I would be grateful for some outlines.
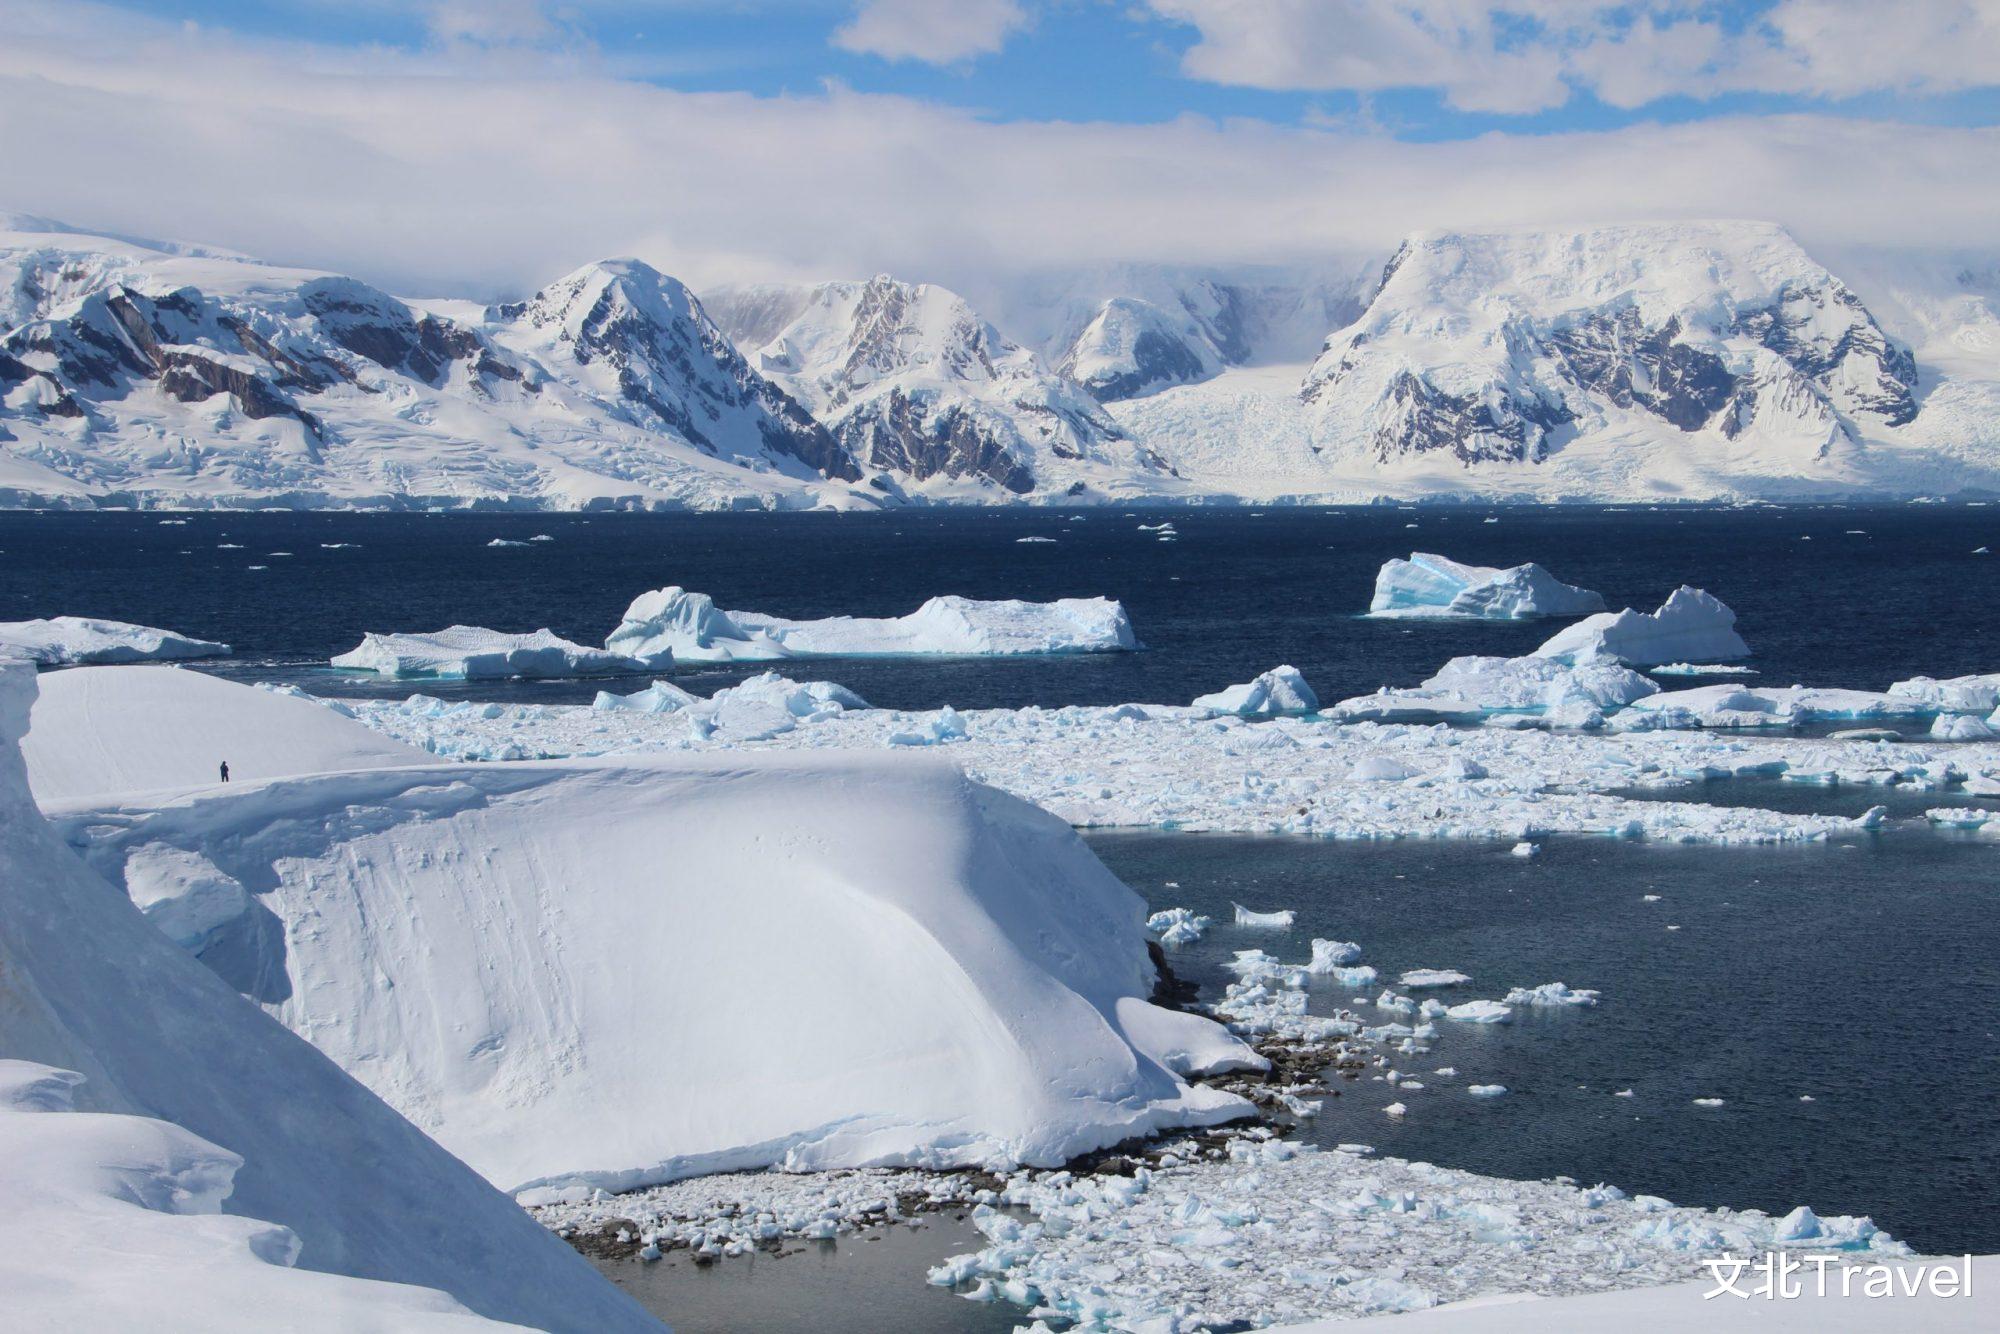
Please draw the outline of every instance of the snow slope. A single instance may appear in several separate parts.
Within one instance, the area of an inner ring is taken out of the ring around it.
[[[1206,1020],[1153,1010],[1142,901],[1100,865],[1063,822],[928,759],[882,754],[828,757],[762,756],[379,770],[218,788],[152,805],[86,802],[57,812],[91,864],[160,910],[177,892],[219,902],[218,885],[248,891],[238,917],[202,921],[200,958],[496,1183],[512,1188],[571,1181],[623,1189],[700,1172],[758,1167],[1021,1162],[1049,1165],[1137,1134],[1249,1115],[1242,1099],[1179,1080],[1175,1065],[1256,1060]]]
[[[1141,444],[1129,438],[1080,385],[1049,370],[1034,353],[1007,340],[955,293],[933,284],[908,284],[882,274],[865,282],[834,282],[801,290],[765,287],[725,289],[709,296],[720,322],[748,349],[749,362],[816,413],[859,465],[929,494],[988,500],[1095,490],[1127,496],[1170,489],[1168,472]]]
[[[201,788],[218,782],[218,764],[227,760],[237,781],[431,762],[427,752],[394,741],[320,703],[272,691],[248,688],[191,670],[116,665],[43,674],[29,732],[21,745],[35,799],[48,806],[100,794]]]
[[[1000,656],[1137,650],[1140,646],[1123,605],[1109,599],[1061,599],[1044,604],[1013,600],[983,601],[954,596],[932,597],[907,616],[884,618],[842,616],[799,622],[755,612],[719,610],[709,596],[669,586],[637,597],[607,641],[609,651],[644,660],[747,661],[840,656]]]
[[[229,645],[196,639],[160,629],[123,622],[71,616],[0,623],[0,657],[23,657],[45,666],[195,659],[229,654]]]
[[[0,663],[0,1060],[6,1062],[0,1128],[0,1184],[7,1198],[0,1255],[11,1318],[53,1306],[56,1326],[124,1328],[145,1283],[155,1301],[146,1323],[179,1320],[174,1295],[188,1296],[186,1327],[210,1328],[198,1315],[214,1313],[225,1327],[269,1327],[273,1309],[300,1307],[300,1325],[390,1328],[439,1323],[453,1303],[435,1294],[289,1276],[280,1268],[294,1252],[300,1269],[437,1289],[483,1315],[556,1330],[634,1330],[658,1327],[568,1248],[319,1053],[262,1014],[150,925],[74,856],[37,814],[17,742],[27,729],[36,686],[32,668]],[[156,1218],[219,1207],[232,1218]]]

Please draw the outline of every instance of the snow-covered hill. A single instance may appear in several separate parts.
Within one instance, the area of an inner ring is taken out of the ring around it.
[[[834,282],[803,288],[761,286],[724,289],[705,298],[718,320],[745,349],[757,371],[777,381],[826,423],[850,456],[878,475],[882,487],[905,481],[926,492],[970,498],[1106,492],[1130,495],[1172,481],[1163,465],[1123,431],[1077,383],[1051,371],[1034,353],[1006,339],[957,294],[936,285],[904,283],[880,274],[867,282]]]
[[[347,277],[268,265],[217,250],[83,233],[34,217],[0,214],[0,504],[797,508],[949,503],[1502,497],[1545,500],[1816,498],[2000,492],[2000,260],[1991,255],[1852,250],[1821,263],[1772,223],[1713,221],[1513,233],[1419,232],[1386,261],[1333,256],[1314,269],[1211,269],[1129,264],[1012,277],[964,298],[942,287],[891,280],[726,288],[701,299],[636,259],[592,263],[519,303],[404,301]]]

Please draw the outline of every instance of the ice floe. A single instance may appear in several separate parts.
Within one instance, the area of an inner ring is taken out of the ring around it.
[[[0,659],[22,658],[44,666],[67,666],[87,664],[119,664],[208,658],[227,655],[232,651],[227,644],[180,635],[172,631],[111,620],[72,616],[0,623]]]
[[[1131,651],[1141,647],[1123,605],[1105,598],[1065,599],[1044,603],[1015,600],[982,601],[955,596],[933,597],[908,616],[886,618],[836,617],[813,620],[790,620],[755,612],[720,610],[708,595],[671,586],[639,595],[605,643],[609,651],[645,660],[754,661],[817,657],[935,656],[1001,656]]]
[[[1253,911],[1240,904],[1233,904],[1235,925],[1259,928],[1281,928],[1288,929],[1293,926],[1296,918],[1296,911],[1289,909],[1270,911]]]
[[[1398,979],[1401,985],[1414,989],[1442,987],[1460,985],[1472,981],[1470,976],[1457,970],[1424,968],[1404,971]]]
[[[1514,988],[1503,998],[1506,1005],[1551,1006],[1592,1006],[1599,1002],[1600,992],[1587,989],[1572,989],[1560,981],[1527,988]]]
[[[1153,913],[1147,918],[1147,929],[1156,935],[1162,945],[1170,947],[1184,946],[1200,939],[1212,924],[1211,917],[1197,914],[1188,908],[1176,907]]]
[[[1470,619],[1517,619],[1577,616],[1606,610],[1601,594],[1561,582],[1538,564],[1528,563],[1505,569],[1464,564],[1433,553],[1413,552],[1408,559],[1391,559],[1379,570],[1369,611],[1370,616]]]
[[[519,677],[547,678],[631,674],[662,669],[672,661],[666,654],[639,659],[571,642],[546,629],[517,634],[470,626],[453,626],[431,633],[368,633],[356,648],[331,658],[332,666],[399,678],[467,679]]]
[[[1462,656],[1452,659],[1418,687],[1403,689],[1382,688],[1374,694],[1342,700],[1329,714],[1343,721],[1409,722],[1476,722],[1507,715],[1544,720],[1565,727],[1601,726],[1604,715],[1658,692],[1659,687],[1645,677],[1609,659],[1589,656],[1576,663],[1545,657]]]
[[[1725,661],[1749,656],[1751,650],[1735,629],[1735,613],[1718,599],[1704,591],[1682,585],[1652,614],[1631,609],[1594,615],[1563,629],[1535,651],[1540,656],[1579,662],[1591,657],[1609,657],[1636,668],[1674,662]]]

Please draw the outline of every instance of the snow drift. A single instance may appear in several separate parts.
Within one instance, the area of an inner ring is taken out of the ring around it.
[[[1415,552],[1407,559],[1391,559],[1378,572],[1369,614],[1390,617],[1440,617],[1478,619],[1519,619],[1583,615],[1606,610],[1601,594],[1561,582],[1539,564],[1527,563],[1504,569],[1463,564],[1432,553]]]
[[[1641,667],[1676,662],[1705,662],[1749,657],[1750,649],[1735,628],[1735,613],[1718,599],[1704,591],[1682,585],[1653,613],[1644,613],[1628,608],[1616,613],[1599,613],[1564,629],[1536,650],[1537,656],[1576,663],[1593,656],[1613,658],[1630,666]]]
[[[806,657],[861,656],[995,656],[1130,651],[1141,648],[1123,605],[1107,598],[1065,599],[1044,603],[1010,600],[984,601],[955,596],[932,597],[910,615],[889,618],[843,617],[796,621],[748,611],[723,611],[707,595],[671,586],[643,594],[632,603],[605,646],[613,653],[648,661],[665,654],[682,661],[754,661]]]
[[[46,805],[100,794],[203,787],[217,782],[219,762],[228,761],[238,781],[311,773],[429,763],[427,752],[393,740],[321,703],[268,690],[251,689],[198,672],[148,667],[98,667],[44,674],[22,749],[35,798]]]
[[[117,621],[71,616],[0,623],[0,657],[23,657],[45,666],[184,660],[228,655],[232,649],[227,644],[188,637],[171,631]]]
[[[151,809],[75,810],[65,824],[94,866],[161,906],[178,883],[216,903],[219,877],[245,888],[250,906],[234,921],[205,921],[200,958],[494,1181],[511,1188],[571,1184],[624,1188],[729,1168],[1013,1162],[1050,1165],[1130,1136],[1247,1116],[1249,1104],[1171,1073],[1256,1060],[1209,1020],[1153,1008],[1142,904],[1060,820],[928,760],[740,754],[669,760],[389,769],[217,789]]]
[[[156,1323],[167,1310],[192,1327],[269,1328],[272,1310],[295,1312],[300,1326],[403,1327],[440,1321],[459,1308],[429,1287],[484,1315],[556,1330],[638,1330],[657,1326],[573,1252],[320,1054],[262,1014],[153,928],[79,861],[36,813],[17,743],[27,728],[36,686],[31,668],[0,663],[0,1127],[0,1281],[15,1321],[43,1328]],[[303,1269],[419,1287],[346,1283],[272,1267],[294,1262]]]

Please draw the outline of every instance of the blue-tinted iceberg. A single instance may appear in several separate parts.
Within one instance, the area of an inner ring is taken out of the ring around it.
[[[1529,563],[1507,568],[1472,566],[1433,553],[1413,552],[1409,559],[1390,559],[1378,572],[1369,615],[1388,617],[1495,619],[1578,616],[1607,610],[1600,593],[1563,583],[1538,564]]]
[[[681,661],[763,661],[810,657],[921,656],[1002,656],[1127,651],[1141,649],[1124,606],[1107,598],[1065,599],[1044,603],[1015,600],[984,601],[955,596],[933,597],[908,616],[886,618],[838,617],[810,620],[789,620],[756,612],[722,610],[705,594],[669,587],[643,594],[632,602],[605,646],[613,653],[649,661],[664,654]]]
[[[1635,668],[1668,663],[1726,661],[1749,656],[1751,650],[1735,629],[1736,614],[1712,594],[1683,585],[1655,613],[1642,613],[1632,609],[1594,615],[1565,628],[1536,650],[1536,656],[1577,663],[1593,657],[1613,659]]]

